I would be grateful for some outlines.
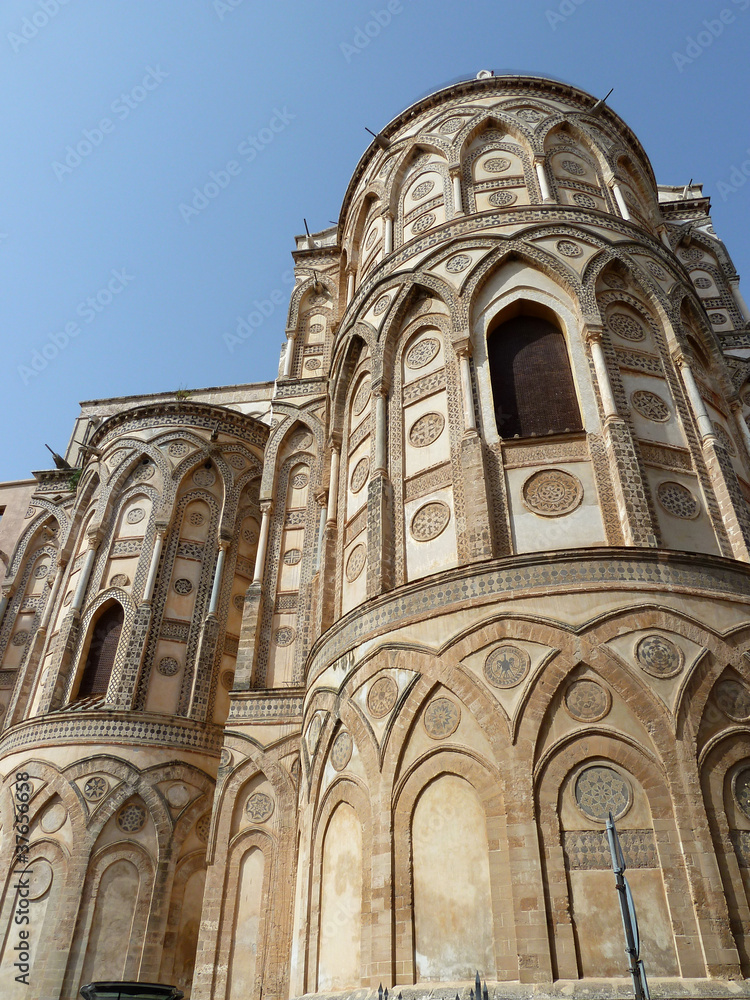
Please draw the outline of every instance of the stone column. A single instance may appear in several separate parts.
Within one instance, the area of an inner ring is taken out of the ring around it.
[[[742,403],[736,399],[731,405],[732,410],[746,450],[750,458],[750,430],[744,417]]]
[[[383,241],[384,255],[385,256],[389,255],[393,249],[393,215],[389,212],[383,213],[384,235]]]
[[[291,375],[293,362],[296,336],[295,330],[289,330],[287,337],[287,345],[284,360],[283,373],[283,377],[288,377]]]
[[[89,548],[85,555],[83,564],[72,602],[70,610],[79,614],[82,607],[86,591],[94,563],[98,544],[98,540],[89,540]]]
[[[386,415],[387,391],[382,385],[379,389],[372,388],[375,399],[375,466],[373,471],[387,474],[386,439],[387,428],[386,423]]]
[[[273,502],[269,500],[261,502],[262,520],[254,570],[252,585],[261,584],[265,566],[265,559],[270,527],[270,519],[273,508]]]
[[[2,589],[2,595],[0,598],[0,625],[2,625],[2,621],[9,602],[13,594],[13,585],[9,586],[4,586]]]
[[[165,535],[166,531],[166,526],[157,526],[153,549],[145,588],[143,596],[143,603],[150,604],[154,592],[157,572]]]
[[[459,359],[461,379],[464,426],[465,434],[476,432],[476,425],[470,367],[470,345],[468,341],[456,349]]]
[[[453,202],[453,216],[456,217],[464,215],[462,200],[461,172],[460,167],[451,169],[450,174],[452,186]]]
[[[683,382],[698,426],[699,433],[704,441],[708,438],[715,440],[716,436],[693,373],[687,360],[684,355],[680,355],[675,359],[677,367],[681,370]]]
[[[335,524],[337,518],[338,496],[338,488],[340,453],[340,446],[333,441],[330,446],[331,450],[331,459],[329,483],[327,521],[328,524]]]
[[[227,548],[229,544],[228,540],[220,540],[219,547],[210,600],[208,614],[215,617],[216,615],[223,577],[223,571]]]
[[[612,182],[612,188],[614,196],[623,218],[627,221],[633,221],[625,200],[620,184],[616,180]]]
[[[347,305],[352,301],[355,291],[355,269],[350,267],[347,271],[347,291],[346,293]]]
[[[393,555],[392,545],[393,533],[393,504],[392,485],[388,477],[387,454],[387,387],[381,382],[372,386],[375,400],[375,461],[368,487],[368,520],[367,535],[368,539],[367,584],[367,596],[371,597],[384,592],[391,586]]]
[[[554,201],[546,173],[544,159],[540,158],[535,160],[534,164],[539,184],[543,202],[546,203],[553,203]]]
[[[602,330],[587,330],[586,337],[590,347],[605,419],[618,415],[602,345]]]
[[[741,315],[746,323],[750,322],[750,310],[739,288],[739,277],[729,278],[729,284],[734,298]]]
[[[319,521],[313,573],[317,573],[320,567],[321,563],[326,528],[328,516],[328,496],[327,491],[321,490],[316,495],[316,501],[319,506]]]

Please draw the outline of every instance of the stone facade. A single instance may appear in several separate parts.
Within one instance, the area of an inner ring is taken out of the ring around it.
[[[194,1000],[281,1000],[311,993],[367,996],[381,984],[405,998],[467,996],[477,970],[491,996],[627,996],[630,987],[603,826],[609,811],[616,815],[642,926],[643,956],[655,996],[750,997],[750,723],[750,316],[700,186],[659,187],[639,141],[614,113],[577,89],[537,78],[485,77],[440,91],[408,109],[382,131],[355,169],[336,227],[298,239],[286,342],[276,382],[83,404],[67,455],[71,467],[3,487],[0,647],[3,996],[71,1000],[85,981],[117,978],[176,983]],[[29,810],[30,987],[15,982],[14,819]],[[558,409],[569,423],[502,437],[514,401],[499,398],[500,356],[520,328],[529,351],[507,364],[538,415]],[[97,636],[111,618],[111,649]]]

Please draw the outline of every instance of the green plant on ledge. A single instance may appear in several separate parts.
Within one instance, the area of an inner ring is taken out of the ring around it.
[[[178,401],[183,400],[189,399],[191,395],[191,391],[181,385],[175,393],[175,396]]]
[[[68,487],[73,493],[77,490],[83,471],[81,468],[71,469],[68,479]]]

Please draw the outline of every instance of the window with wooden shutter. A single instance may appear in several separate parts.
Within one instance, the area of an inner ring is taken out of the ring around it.
[[[94,626],[86,662],[77,696],[81,698],[106,694],[113,666],[124,619],[123,608],[118,602],[107,608],[101,615]]]
[[[547,320],[536,316],[517,316],[496,327],[488,336],[488,352],[497,428],[501,438],[538,436],[583,429],[563,333]]]

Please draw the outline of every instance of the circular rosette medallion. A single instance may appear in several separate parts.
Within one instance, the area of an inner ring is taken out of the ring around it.
[[[256,823],[261,823],[266,821],[270,818],[274,811],[275,805],[273,798],[265,792],[256,792],[248,798],[245,808],[246,815],[251,822]]]
[[[563,470],[546,469],[533,473],[525,482],[522,489],[523,500],[528,509],[539,516],[548,517],[557,517],[569,514],[581,504],[583,497],[583,486],[578,478]]]
[[[369,690],[367,697],[367,704],[370,714],[377,719],[383,718],[389,714],[395,705],[398,694],[398,688],[396,683],[391,677],[385,676],[374,681]]]
[[[450,698],[438,697],[431,702],[424,714],[424,727],[430,737],[437,740],[446,738],[452,734],[458,727],[461,715],[458,707]]]
[[[530,658],[525,651],[513,645],[504,644],[492,650],[486,658],[484,666],[484,673],[487,680],[494,686],[501,689],[506,689],[514,687],[524,679],[528,672],[530,664]]]
[[[580,722],[593,722],[598,721],[608,714],[611,706],[611,696],[600,684],[593,680],[585,678],[572,682],[565,691],[564,702],[566,708],[571,717]]]
[[[641,667],[648,673],[657,678],[669,678],[679,673],[683,665],[683,656],[681,650],[670,640],[658,634],[654,634],[641,638],[636,647],[636,658]]]
[[[715,691],[715,699],[719,708],[726,716],[734,721],[741,722],[750,721],[750,691],[741,682],[731,679],[718,682]]]
[[[351,759],[353,748],[353,742],[349,733],[344,731],[337,736],[332,748],[330,757],[332,765],[336,771],[340,771],[344,769]]]
[[[599,765],[585,768],[578,776],[575,783],[575,800],[580,810],[588,817],[599,822],[606,822],[609,814],[616,820],[625,814],[632,802],[632,791],[629,784],[624,777],[610,767]]]

